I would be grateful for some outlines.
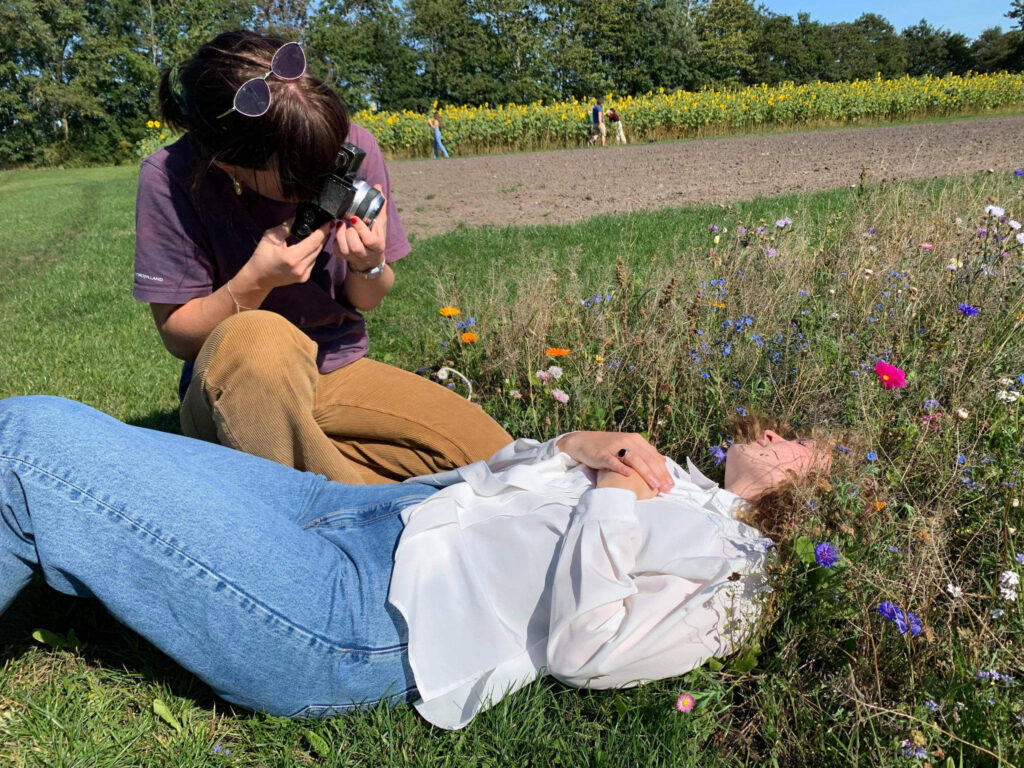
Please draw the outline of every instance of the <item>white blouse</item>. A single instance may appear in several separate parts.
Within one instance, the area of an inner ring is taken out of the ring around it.
[[[744,501],[708,480],[688,461],[688,473],[670,459],[667,466],[676,484],[670,492],[640,502],[632,491],[595,487],[595,473],[555,448],[558,438],[544,443],[521,439],[498,452],[490,461],[411,480],[441,487],[436,494],[403,512],[405,526],[396,553],[389,599],[408,623],[410,661],[420,697],[414,705],[426,720],[445,729],[463,728],[478,713],[547,672],[573,687],[622,687],[683,674],[711,657],[726,655],[742,640],[743,630],[758,613],[757,594],[766,590],[763,568],[769,540],[733,517]]]

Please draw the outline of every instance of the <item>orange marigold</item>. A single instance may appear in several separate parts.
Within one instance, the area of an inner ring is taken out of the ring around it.
[[[440,314],[445,317],[452,317],[456,315],[460,314],[460,310],[453,306],[445,306],[440,309]]]
[[[551,347],[551,348],[546,349],[545,354],[550,357],[561,357],[570,354],[571,350],[566,348]]]
[[[471,332],[465,332],[461,334],[460,339],[463,343],[472,343],[477,341],[478,337],[475,333],[470,331]]]

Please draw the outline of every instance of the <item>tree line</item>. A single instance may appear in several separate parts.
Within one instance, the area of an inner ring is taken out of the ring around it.
[[[1013,0],[1006,15],[1013,27],[988,29],[975,39],[922,22],[898,31],[881,15],[867,13],[852,22],[823,24],[802,13],[795,17],[773,13],[749,0],[254,0],[7,0],[0,11],[0,161],[1,165],[122,162],[135,159],[136,149],[155,113],[155,88],[160,70],[181,60],[220,30],[243,27],[271,32],[304,42],[312,71],[336,87],[351,108],[424,111],[434,104],[491,104],[592,98],[604,93],[639,94],[649,91],[865,78],[1024,70],[1024,0]]]

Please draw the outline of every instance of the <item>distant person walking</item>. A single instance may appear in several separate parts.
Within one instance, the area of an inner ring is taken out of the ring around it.
[[[606,126],[604,120],[602,99],[598,98],[594,106],[591,111],[592,135],[594,142],[599,135],[602,147],[606,145]]]
[[[617,143],[626,144],[628,143],[625,136],[622,121],[620,117],[617,113],[614,108],[609,108],[607,116],[609,121],[615,128]]]
[[[445,158],[449,158],[449,154],[443,143],[441,133],[441,116],[439,111],[435,111],[433,117],[428,120],[428,124],[432,130],[433,134],[433,155],[436,160],[439,156],[439,154]]]

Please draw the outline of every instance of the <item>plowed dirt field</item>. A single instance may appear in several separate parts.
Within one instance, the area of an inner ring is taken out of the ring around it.
[[[899,179],[916,179],[960,173],[1013,170],[1024,165],[1024,115],[939,123],[693,140],[667,143],[601,147],[544,152],[389,162],[394,194],[408,234],[420,237],[441,233],[457,226],[513,225],[573,222],[599,214],[649,210],[699,203],[714,203],[856,185],[863,177],[868,183]]]

